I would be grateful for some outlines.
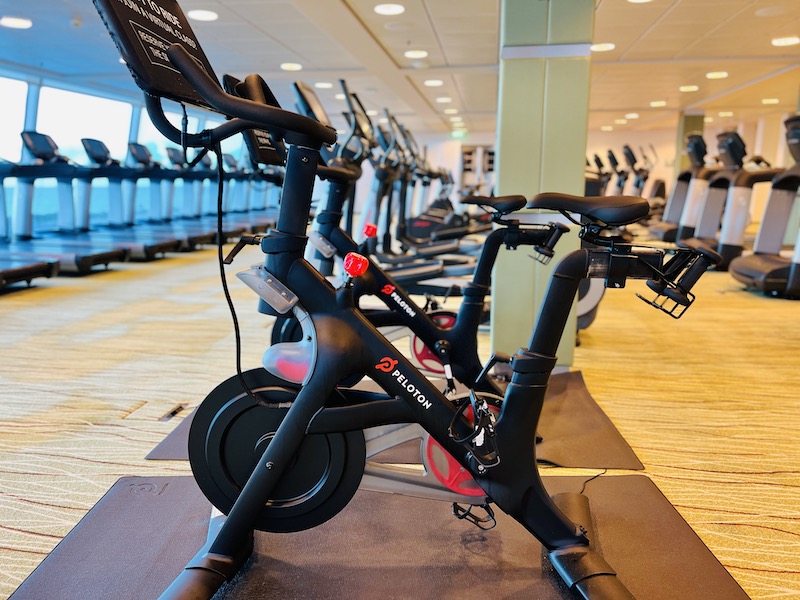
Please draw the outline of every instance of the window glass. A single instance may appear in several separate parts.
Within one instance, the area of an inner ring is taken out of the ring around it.
[[[132,109],[131,104],[89,95],[47,87],[42,87],[40,95],[36,128],[38,132],[49,135],[59,147],[59,153],[81,164],[89,164],[90,162],[80,140],[84,138],[93,138],[102,141],[109,148],[112,158],[125,159]]]
[[[154,160],[166,166],[172,166],[167,156],[165,148],[170,147],[178,147],[178,145],[170,141],[161,133],[156,129],[145,110],[142,110],[137,142],[146,146],[152,155]],[[182,115],[176,112],[169,112],[165,111],[165,114],[172,124],[181,129]],[[187,127],[189,132],[197,132],[198,119],[191,115],[188,119]]]
[[[20,133],[23,129],[26,104],[27,88],[27,83],[17,80],[0,77],[0,98],[2,98],[3,114],[0,120],[0,158],[17,163],[21,156],[22,143]]]

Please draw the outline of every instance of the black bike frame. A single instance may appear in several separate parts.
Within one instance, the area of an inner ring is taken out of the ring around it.
[[[367,273],[354,283],[356,298],[366,295],[376,295],[391,311],[364,310],[371,323],[377,326],[405,325],[432,351],[443,342],[447,344],[447,352],[442,356],[451,366],[454,378],[472,389],[502,395],[505,391],[489,376],[480,377],[483,370],[478,351],[477,330],[483,317],[485,297],[490,293],[491,273],[501,246],[514,247],[521,245],[537,246],[547,243],[551,233],[546,229],[524,229],[516,227],[500,227],[487,236],[471,281],[463,290],[463,298],[453,328],[444,328],[438,325],[387,272],[370,259]],[[366,252],[339,225],[342,207],[352,183],[331,180],[327,206],[317,217],[320,234],[335,247],[338,256],[343,257],[350,252]],[[332,260],[323,260],[323,264],[331,267]],[[325,274],[331,272],[328,267],[320,270]]]

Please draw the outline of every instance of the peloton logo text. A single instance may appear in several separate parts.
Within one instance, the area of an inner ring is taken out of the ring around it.
[[[430,409],[432,403],[426,399],[426,396],[418,390],[414,384],[408,381],[407,377],[400,372],[400,370],[394,368],[400,361],[385,356],[375,367],[376,369],[387,373],[391,372],[391,376],[396,379],[399,384],[420,404],[426,409]]]
[[[411,308],[395,291],[395,286],[387,284],[380,290],[384,294],[390,296],[391,299],[395,301],[398,306],[407,314],[411,317],[416,317],[416,311]]]

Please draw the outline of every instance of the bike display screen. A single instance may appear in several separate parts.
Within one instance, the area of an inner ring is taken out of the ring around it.
[[[185,15],[175,0],[93,0],[97,9],[120,53],[130,70],[137,85],[147,94],[205,107],[209,106],[170,62],[166,52],[172,44],[181,44],[205,71],[216,81],[213,70]]]

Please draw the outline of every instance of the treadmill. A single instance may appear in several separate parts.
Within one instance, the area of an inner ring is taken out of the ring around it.
[[[207,225],[212,221],[215,228],[217,220],[217,185],[218,175],[217,170],[212,168],[211,158],[208,153],[202,153],[189,162],[182,148],[167,147],[166,152],[169,160],[180,174],[184,184],[183,218],[195,219]],[[256,233],[265,231],[274,225],[274,218],[257,217],[250,214],[244,215],[229,214],[225,205],[225,200],[223,196],[223,228],[227,231],[249,232]]]
[[[708,180],[721,168],[717,166],[706,165],[707,146],[701,134],[697,132],[687,134],[686,143],[686,150],[691,166],[679,174],[665,206],[661,221],[655,223],[649,226],[649,235],[666,242],[674,242],[687,207],[699,206],[703,196],[708,186]]]
[[[129,197],[126,202],[120,193],[118,202],[111,201],[109,220],[111,226],[117,228],[136,226],[137,230],[143,230],[151,235],[179,241],[179,250],[192,250],[203,244],[212,244],[216,238],[215,232],[205,228],[193,228],[171,223],[162,218],[162,181],[171,183],[175,176],[168,175],[166,170],[143,168],[138,160],[135,167],[122,167],[119,161],[111,158],[109,150],[102,141],[84,137],[81,141],[88,156],[96,164],[106,166],[110,169],[116,169],[118,174],[113,183],[125,181],[130,183]],[[140,178],[150,180],[151,190],[147,221],[136,220],[136,197],[137,183]],[[142,146],[150,159],[150,153]],[[109,179],[110,186],[113,180]],[[119,189],[119,185],[113,187]]]
[[[110,212],[120,214],[123,203],[121,185],[124,177],[131,176],[134,172],[114,162],[94,167],[85,167],[75,166],[76,171],[72,179],[78,182],[80,189],[76,208],[61,220],[57,231],[42,233],[42,237],[62,237],[66,234],[77,233],[94,242],[109,245],[114,248],[122,248],[128,253],[130,259],[148,261],[162,256],[167,252],[174,252],[180,250],[181,242],[173,236],[153,234],[134,228],[128,222],[110,223],[105,226],[94,226],[90,221],[91,186],[94,179],[105,178],[109,180],[109,198]],[[34,131],[22,132],[23,141],[26,147],[35,158],[45,161],[59,160],[68,164],[72,164],[70,160],[60,154],[57,146],[50,136]],[[63,207],[58,214],[62,214]]]
[[[772,181],[772,185],[754,245],[753,254],[740,256],[731,261],[729,270],[733,278],[751,288],[761,291],[766,294],[789,298],[800,298],[800,230],[793,232],[787,231],[792,212],[796,205],[798,191],[800,187],[800,114],[785,121],[787,143],[791,154],[795,161],[795,165],[776,176]],[[788,234],[794,238],[794,248],[783,246]]]
[[[753,187],[757,183],[771,181],[774,177],[782,173],[783,169],[772,168],[760,156],[754,156],[748,161],[759,166],[757,170],[744,169],[746,147],[744,142],[737,132],[731,131],[717,135],[719,159],[726,168],[716,173],[710,180],[698,221],[692,236],[687,240],[686,236],[679,233],[678,243],[690,245],[697,241],[716,250],[722,257],[721,261],[713,267],[717,271],[725,271],[733,258],[742,254],[744,247],[744,237],[748,219]]]
[[[10,162],[0,159],[0,291],[16,283],[24,282],[30,286],[33,279],[43,277],[51,277],[57,274],[60,267],[59,258],[49,255],[40,255],[30,252],[19,253],[6,250],[7,242],[10,237],[10,226],[5,195],[5,189],[3,185],[5,178],[11,176],[16,165]]]
[[[60,263],[60,273],[88,274],[100,266],[107,267],[110,263],[128,260],[129,250],[114,245],[105,240],[94,240],[86,233],[75,230],[75,209],[72,183],[78,176],[88,177],[90,169],[74,165],[66,158],[51,151],[50,146],[42,147],[36,164],[13,166],[10,176],[17,177],[17,190],[13,208],[13,222],[7,241],[2,245],[3,253],[12,253],[19,257],[36,255],[45,256]],[[58,202],[57,225],[61,235],[50,234],[33,236],[33,201],[35,180],[53,177],[57,182]],[[35,145],[40,139],[36,136],[28,136],[28,141]],[[22,132],[23,140],[31,132]]]

